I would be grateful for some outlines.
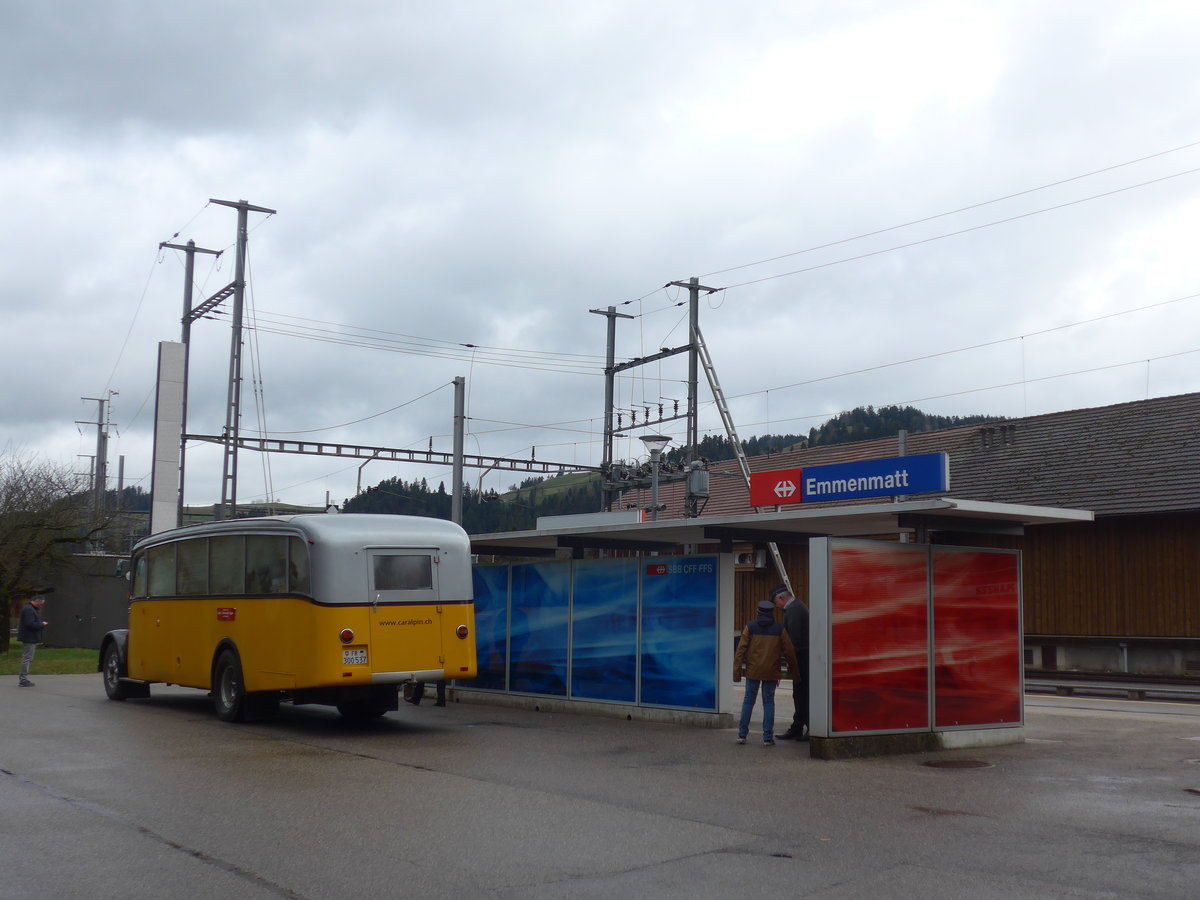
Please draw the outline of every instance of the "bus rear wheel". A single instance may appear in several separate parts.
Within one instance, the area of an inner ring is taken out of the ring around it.
[[[120,651],[115,643],[110,643],[105,652],[102,667],[102,674],[105,691],[108,698],[114,701],[125,701],[129,695],[128,687],[121,681],[120,662]]]
[[[220,654],[214,667],[213,690],[214,707],[218,718],[227,722],[239,722],[244,720],[246,709],[246,697],[240,661],[236,653],[229,649],[224,649]]]
[[[278,712],[280,700],[278,693],[272,692],[249,693],[245,691],[243,675],[240,659],[234,650],[227,648],[221,652],[214,667],[213,692],[214,705],[218,718],[227,722],[256,722],[270,719]]]

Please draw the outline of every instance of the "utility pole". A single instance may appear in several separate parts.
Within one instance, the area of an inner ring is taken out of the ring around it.
[[[185,251],[185,269],[181,339],[184,350],[179,468],[178,507],[175,525],[182,526],[185,501],[185,466],[187,419],[188,387],[188,378],[191,324],[194,319],[192,306],[193,294],[195,253],[211,254],[218,258],[223,251],[216,251],[197,247],[194,240],[189,240],[186,245],[181,245],[164,242],[159,244],[160,249],[172,249]]]
[[[451,521],[461,526],[463,519],[463,483],[465,416],[465,377],[458,376],[453,379],[454,389],[454,420]]]
[[[698,457],[698,353],[699,334],[698,330],[699,312],[699,297],[700,285],[697,277],[691,277],[688,284],[689,292],[689,345],[688,408],[694,413],[688,418],[687,449],[687,461],[691,462]],[[705,288],[711,293],[712,289]]]
[[[701,290],[711,294],[720,289],[700,285],[698,277],[691,277],[688,282],[670,282],[669,285],[689,288],[689,356],[688,379],[688,408],[690,412],[687,425],[687,459],[690,463],[698,457],[698,417],[697,412],[698,392],[699,348],[699,295]]]
[[[234,280],[231,285],[234,298],[226,420],[224,431],[224,454],[221,499],[217,518],[232,518],[236,515],[238,444],[240,424],[242,353],[242,328],[245,288],[245,267],[248,238],[247,219],[250,211],[273,215],[275,210],[252,205],[243,200],[235,202],[211,199],[208,202],[237,209],[238,217]]]
[[[93,424],[97,426],[97,446],[93,469],[93,486],[95,515],[98,523],[103,513],[107,480],[107,446],[109,422],[107,406],[112,396],[119,396],[118,392],[109,390],[106,398],[95,398],[85,397],[80,399],[98,402],[97,418],[95,422],[81,421],[77,420],[76,424]]]
[[[698,322],[700,291],[712,293],[720,289],[700,285],[698,277],[691,277],[688,282],[669,282],[667,286],[686,287],[689,291],[689,339],[687,344],[673,348],[662,348],[658,353],[619,364],[615,363],[615,319],[634,317],[616,313],[614,307],[590,312],[608,317],[608,351],[605,372],[605,429],[604,458],[601,464],[602,474],[603,510],[610,511],[617,491],[631,483],[628,478],[623,479],[613,474],[613,453],[612,440],[614,436],[612,400],[615,376],[620,372],[685,352],[689,355],[688,378],[688,395],[685,413],[667,416],[660,407],[658,419],[651,420],[648,411],[640,426],[646,428],[682,418],[686,420],[686,459],[689,464],[698,459],[698,380],[700,343]]]
[[[613,458],[615,372],[614,368],[615,358],[616,318],[633,319],[632,315],[617,313],[614,306],[609,306],[607,310],[593,309],[590,313],[607,316],[607,343],[605,373],[604,418],[604,427],[602,460],[605,465],[611,465]],[[602,510],[610,510],[613,499],[612,490],[605,479],[602,489]]]

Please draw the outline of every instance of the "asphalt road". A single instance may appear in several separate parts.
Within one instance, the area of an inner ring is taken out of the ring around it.
[[[155,687],[151,701],[108,702],[98,676],[36,676],[36,688],[19,689],[15,677],[0,683],[0,898],[305,898],[727,898],[756,895],[827,898],[1195,898],[1200,884],[1200,705],[1029,697],[1025,743],[983,750],[836,762],[811,761],[803,744],[736,746],[733,732],[463,704],[410,706],[368,725],[350,726],[324,707],[285,708],[273,724],[229,725],[218,722],[201,692]],[[931,761],[971,759],[987,767],[948,769],[922,765]]]

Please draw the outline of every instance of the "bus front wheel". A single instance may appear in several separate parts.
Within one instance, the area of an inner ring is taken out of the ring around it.
[[[102,674],[105,691],[108,698],[115,701],[122,701],[128,698],[129,692],[126,685],[121,681],[120,664],[120,652],[115,642],[110,644],[105,652],[102,669]]]
[[[218,718],[227,722],[239,722],[245,718],[246,698],[240,661],[236,653],[229,649],[224,649],[220,654],[214,667],[213,692],[214,706]]]

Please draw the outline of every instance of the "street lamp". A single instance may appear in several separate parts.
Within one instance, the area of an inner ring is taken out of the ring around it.
[[[659,475],[661,456],[664,449],[671,440],[670,436],[656,435],[645,435],[640,437],[650,453],[652,468],[652,477],[651,520],[656,521],[658,517],[659,505]]]

